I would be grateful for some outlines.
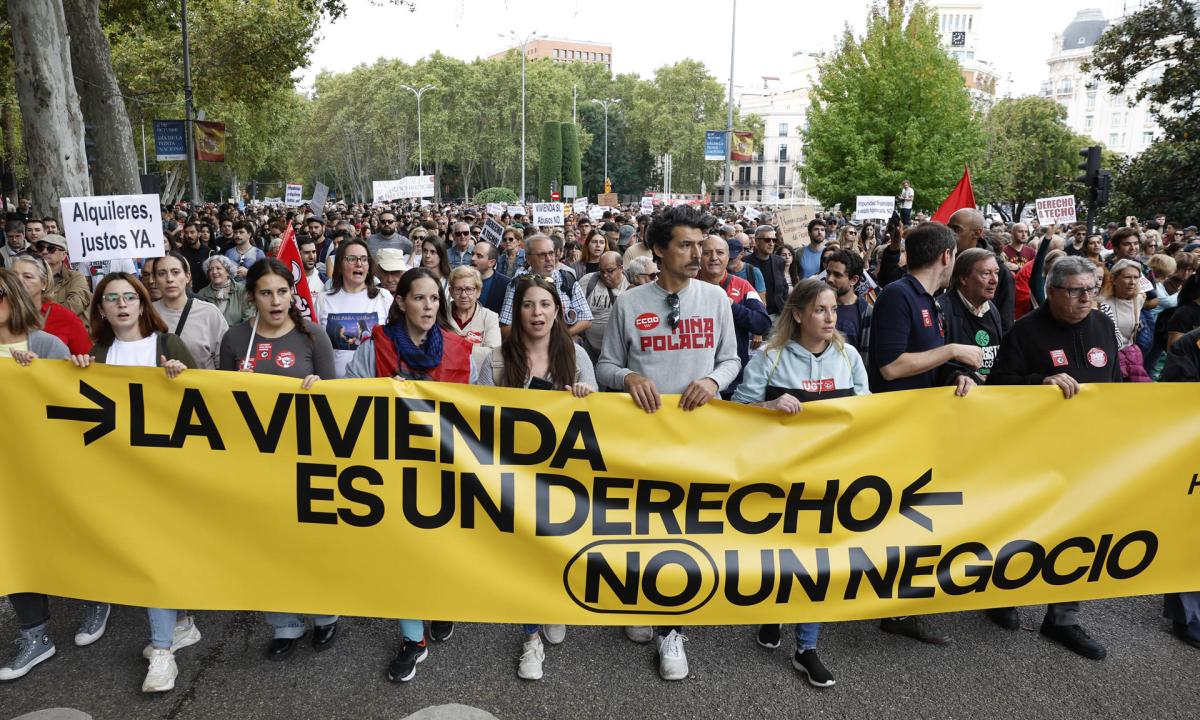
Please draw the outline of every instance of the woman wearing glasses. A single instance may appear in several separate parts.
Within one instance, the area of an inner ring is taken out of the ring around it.
[[[498,314],[480,304],[479,300],[483,285],[482,276],[473,266],[460,266],[452,271],[449,276],[450,312],[449,328],[472,344],[472,360],[477,367],[493,348],[499,347],[501,342],[501,334]]]
[[[335,272],[332,278],[332,287],[318,305],[318,323],[326,330],[334,350],[335,375],[339,378],[346,376],[346,368],[357,348],[369,339],[374,328],[386,321],[393,299],[388,290],[375,286],[376,269],[366,242],[360,239],[353,238],[340,243],[335,254]]]
[[[490,351],[479,368],[478,385],[566,391],[581,398],[598,389],[591,360],[581,346],[573,342],[564,320],[560,296],[553,282],[542,277],[526,274],[516,282],[513,299],[515,321],[507,341],[499,348]],[[541,679],[544,656],[541,634],[550,644],[557,645],[565,639],[565,625],[525,624],[523,628],[525,636],[517,672],[519,678],[529,680]]]
[[[471,361],[471,343],[448,329],[445,304],[437,277],[428,268],[414,268],[404,273],[397,287],[396,301],[389,311],[386,324],[377,325],[370,336],[356,350],[347,368],[346,378],[394,377],[411,380],[425,380],[466,384],[474,381],[475,369]],[[415,676],[416,666],[428,656],[423,621],[418,619],[400,619],[403,641],[387,670],[387,678],[394,682],[408,682]],[[453,633],[453,621],[432,621],[429,636],[436,641],[446,641]]]
[[[94,362],[121,366],[162,367],[170,379],[176,378],[187,368],[196,368],[197,363],[181,338],[167,332],[167,326],[151,302],[147,291],[135,277],[126,273],[109,273],[97,285],[90,311],[91,326],[95,344],[88,354],[71,356],[72,363],[84,369]],[[147,610],[152,640],[143,650],[143,656],[150,662],[142,688],[143,692],[163,692],[173,689],[178,671],[174,652],[199,642],[201,635],[186,610],[151,608]],[[134,541],[150,544],[159,541],[152,525]]]

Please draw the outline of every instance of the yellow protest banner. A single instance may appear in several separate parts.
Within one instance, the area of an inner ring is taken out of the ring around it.
[[[161,370],[94,366],[86,370],[44,359],[25,369],[0,360],[0,447],[5,469],[0,480],[0,593],[27,591],[145,606],[288,611],[506,622],[711,624],[842,620],[1196,589],[1200,554],[1200,424],[1196,420],[1200,386],[1102,385],[1065,401],[1056,388],[978,388],[962,399],[943,389],[809,403],[797,417],[721,402],[684,414],[671,401],[655,416],[637,411],[625,394],[590,395],[381,380],[322,381],[310,393],[288,378],[192,370],[171,382]],[[1130,408],[1154,408],[1153,423],[1132,416]]]

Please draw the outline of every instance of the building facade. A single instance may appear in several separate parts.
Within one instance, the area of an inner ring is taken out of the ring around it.
[[[1095,44],[1110,25],[1100,9],[1086,9],[1079,12],[1063,32],[1054,35],[1052,51],[1048,61],[1048,78],[1042,85],[1039,95],[1056,100],[1067,110],[1067,124],[1074,132],[1088,136],[1109,149],[1132,156],[1142,152],[1162,134],[1153,118],[1149,102],[1134,103],[1132,89],[1124,93],[1113,94],[1112,89],[1106,82],[1082,71],[1081,66],[1092,57]],[[1134,87],[1152,78],[1163,70],[1157,68],[1136,79]]]
[[[604,64],[611,72],[612,52],[611,45],[586,41],[545,38],[533,38],[526,45],[526,56],[528,60],[541,59],[549,59],[555,62],[580,62],[592,64]],[[488,59],[500,59],[506,56],[508,52],[518,51],[521,46],[517,45],[491,55]]]
[[[978,40],[980,35],[983,3],[979,1],[959,0],[940,0],[931,4],[939,14],[938,27],[942,46],[959,64],[965,84],[977,109],[985,111],[995,103],[999,76],[995,67],[978,56]]]

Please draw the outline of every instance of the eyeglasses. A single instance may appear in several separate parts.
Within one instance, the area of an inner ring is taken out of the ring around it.
[[[44,253],[56,252],[62,250],[62,248],[54,244],[43,242],[38,242],[34,244],[34,248],[37,252]]]
[[[104,293],[101,297],[103,302],[110,304],[117,304],[120,300],[124,300],[126,304],[132,304],[139,301],[140,297],[136,292],[128,291],[130,292],[116,293],[117,292]]]
[[[673,331],[676,329],[680,319],[680,303],[678,293],[672,293],[667,295],[667,301],[670,311],[667,317],[667,321]]]
[[[344,256],[343,260],[348,264],[369,264],[370,260],[369,256]]]
[[[474,286],[468,286],[466,287],[455,287],[451,288],[451,294],[456,295],[462,295],[462,296],[474,294],[478,291]]]
[[[456,236],[469,236],[472,232],[468,230],[469,231],[455,231],[453,234]]]
[[[648,277],[651,279],[657,279],[661,273],[657,272],[651,272],[649,273],[640,273],[636,275],[639,277]]]
[[[1060,286],[1054,286],[1067,294],[1067,296],[1073,299],[1078,299],[1085,295],[1091,298],[1097,297],[1099,295],[1100,289],[1095,286],[1084,288],[1068,288]]]
[[[539,259],[549,259],[555,256],[555,251],[547,251],[540,253],[527,253],[527,256],[532,258]]]

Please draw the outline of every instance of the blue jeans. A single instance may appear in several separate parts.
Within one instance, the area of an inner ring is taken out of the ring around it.
[[[274,628],[274,639],[298,639],[304,636],[306,627],[305,618],[313,619],[314,626],[321,627],[334,623],[340,618],[336,615],[306,615],[290,613],[272,612],[264,612],[265,620]]]
[[[795,626],[795,636],[796,652],[801,653],[808,650],[812,650],[816,649],[821,623],[797,623]]]
[[[151,643],[155,648],[168,649],[173,645],[174,628],[180,618],[186,618],[186,611],[156,608],[147,608],[147,612],[151,631]]]
[[[541,625],[539,624],[523,624],[522,627],[523,632],[527,635],[532,635],[539,632]]]
[[[422,620],[406,619],[400,619],[399,622],[404,640],[421,643],[424,639],[424,625]]]

